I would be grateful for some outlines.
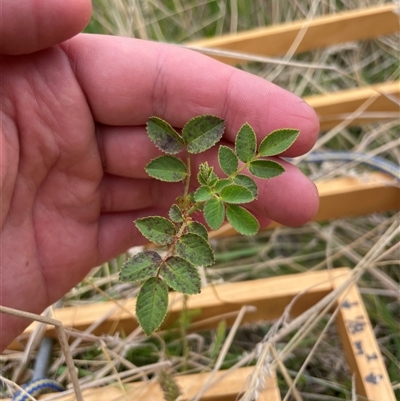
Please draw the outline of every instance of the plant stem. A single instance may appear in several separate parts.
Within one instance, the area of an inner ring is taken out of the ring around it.
[[[186,164],[187,170],[187,177],[186,175],[184,190],[183,199],[184,209],[186,210],[183,210],[184,214],[187,210],[188,206],[188,196],[190,183],[191,175],[191,165],[190,154],[188,151],[187,156],[187,160]]]

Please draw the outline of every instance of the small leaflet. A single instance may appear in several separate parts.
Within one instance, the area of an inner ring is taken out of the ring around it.
[[[179,159],[175,157],[168,155],[164,155],[152,160],[148,163],[145,169],[149,176],[167,182],[177,182],[182,181],[186,177],[187,173],[186,165]]]
[[[179,238],[176,244],[176,250],[179,256],[180,256],[196,266],[208,266],[214,263],[214,255],[212,250],[208,242],[201,236],[197,234],[192,233],[188,233]]]
[[[150,217],[140,218],[135,221],[135,225],[144,237],[156,244],[161,245],[166,245],[172,243],[175,237],[176,229],[173,223],[169,220],[163,217],[159,216],[152,216]]]
[[[235,173],[237,171],[238,167],[238,158],[232,149],[226,146],[222,145],[219,147],[218,158],[219,164],[223,172],[228,176]]]
[[[149,335],[159,328],[166,315],[168,306],[168,288],[165,282],[158,277],[152,277],[145,281],[138,294],[136,306],[136,314],[141,327],[146,334]]]
[[[225,125],[224,120],[219,117],[211,115],[203,115],[191,119],[182,129],[182,136],[187,146],[187,151],[192,154],[201,153],[215,145],[221,138],[223,134]]]
[[[180,152],[184,147],[184,142],[182,138],[173,128],[170,124],[160,118],[156,117],[151,117],[147,123],[147,131],[150,138],[159,149],[166,153],[175,154]]]
[[[296,129],[279,129],[272,132],[266,137],[261,141],[258,152],[262,156],[272,156],[277,155],[283,152],[289,148],[295,141],[299,135],[300,131]]]
[[[251,126],[246,122],[240,129],[236,137],[235,144],[235,150],[236,154],[240,161],[246,163],[251,161],[254,157],[256,152],[257,142],[256,136],[254,131]]]
[[[199,273],[196,267],[183,258],[175,256],[172,256],[166,260],[162,267],[161,274],[169,286],[176,291],[182,292],[184,294],[196,294],[200,293],[201,287],[201,282]]]

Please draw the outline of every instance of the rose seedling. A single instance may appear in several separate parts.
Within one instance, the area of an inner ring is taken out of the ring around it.
[[[169,210],[169,218],[158,216],[150,216],[136,220],[135,225],[144,237],[154,244],[165,247],[166,251],[161,254],[154,250],[144,250],[126,261],[120,272],[120,280],[126,282],[143,282],[137,298],[136,312],[139,323],[148,336],[158,329],[167,314],[168,306],[168,293],[170,288],[184,294],[200,294],[201,284],[198,266],[211,266],[214,262],[214,254],[208,240],[208,229],[215,230],[220,228],[225,219],[242,235],[253,235],[258,232],[259,224],[256,218],[243,206],[257,199],[258,187],[252,176],[264,179],[270,179],[278,176],[285,171],[280,163],[265,158],[280,154],[290,147],[299,135],[299,131],[295,129],[282,129],[271,132],[258,146],[256,136],[251,126],[247,123],[242,126],[236,136],[234,149],[221,144],[218,151],[218,162],[224,176],[220,177],[207,162],[200,164],[197,170],[198,187],[192,190],[190,186],[192,175],[191,155],[202,153],[215,145],[222,137],[225,125],[224,119],[211,115],[202,115],[189,120],[180,133],[165,121],[157,117],[152,117],[148,120],[147,131],[150,138],[159,149],[165,153],[146,164],[146,171],[150,177],[167,182],[183,182],[183,191]],[[199,214],[203,215],[208,228],[196,220]],[[175,155],[186,154],[185,161]],[[250,175],[243,174],[246,170]]]

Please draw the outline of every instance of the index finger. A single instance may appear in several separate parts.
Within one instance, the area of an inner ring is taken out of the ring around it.
[[[219,116],[226,120],[226,139],[233,140],[239,128],[246,122],[253,127],[260,140],[273,130],[280,128],[296,128],[300,130],[300,135],[296,142],[284,155],[291,156],[303,154],[311,149],[318,135],[319,125],[317,117],[313,109],[297,96],[259,77],[224,64],[196,52],[172,45],[127,38],[92,35],[79,35],[62,45],[69,56],[77,78],[87,98],[95,120],[106,125],[143,125],[149,117],[155,115],[166,120],[175,127],[181,127],[192,117],[202,114],[211,114]]]

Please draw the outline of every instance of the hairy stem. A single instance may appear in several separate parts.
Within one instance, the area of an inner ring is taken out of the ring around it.
[[[188,196],[190,184],[191,176],[191,165],[190,154],[188,151],[187,156],[187,160],[186,164],[187,170],[187,175],[185,180],[184,189],[183,199],[184,207],[185,210],[183,211],[184,213],[187,211],[188,205]]]

